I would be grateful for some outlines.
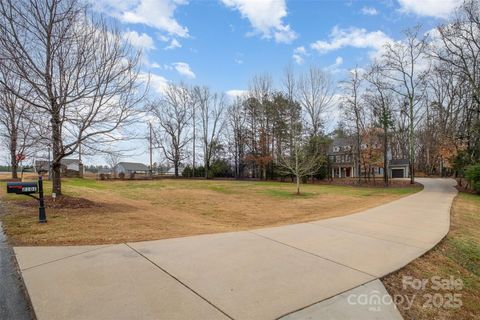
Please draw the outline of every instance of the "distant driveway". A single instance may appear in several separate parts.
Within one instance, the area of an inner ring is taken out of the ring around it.
[[[456,194],[455,181],[450,179],[417,179],[426,187],[421,192],[362,212],[342,217],[272,228],[153,241],[99,246],[55,247],[16,247],[15,252],[38,319],[271,319],[275,319],[373,280],[400,268],[430,249],[444,237],[449,229],[451,204]]]

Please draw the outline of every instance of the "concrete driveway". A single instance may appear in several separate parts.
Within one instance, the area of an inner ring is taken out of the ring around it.
[[[38,319],[267,319],[274,319],[286,316],[290,319],[300,319],[302,312],[296,311],[365,284],[400,268],[430,249],[444,237],[449,229],[451,203],[456,194],[455,181],[450,179],[418,179],[425,187],[423,191],[381,206],[348,216],[292,225],[241,232],[206,235],[154,241],[98,246],[54,247],[16,247],[15,252]]]

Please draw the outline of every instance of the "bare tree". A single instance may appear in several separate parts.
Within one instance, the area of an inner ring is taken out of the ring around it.
[[[9,158],[11,169],[11,176],[13,180],[18,178],[17,170],[23,157],[27,157],[33,154],[35,150],[34,147],[36,140],[33,133],[35,130],[33,123],[29,118],[32,116],[29,104],[19,98],[0,84],[0,138],[9,152]],[[13,77],[2,65],[0,68],[0,75],[3,83],[8,83],[10,87],[15,88],[19,93],[21,90],[21,82],[17,77]]]
[[[191,110],[191,94],[189,88],[184,84],[169,84],[165,91],[163,99],[157,101],[151,104],[151,113],[158,121],[159,127],[155,136],[156,143],[163,152],[165,158],[173,164],[175,172],[175,176],[179,177],[179,168],[183,160],[187,158],[186,146],[191,141],[191,137],[187,132],[189,123],[192,115]]]
[[[403,98],[406,105],[409,124],[409,140],[408,138],[411,183],[414,184],[415,168],[415,128],[421,117],[421,105],[424,101],[425,89],[425,76],[428,72],[430,62],[426,56],[427,42],[425,37],[419,38],[419,26],[405,31],[406,39],[401,42],[387,43],[382,58],[385,64],[384,75],[391,83],[390,89]]]
[[[361,96],[362,76],[361,76],[358,68],[355,68],[350,71],[350,77],[348,80],[341,82],[344,92],[344,94],[342,98],[341,107],[347,119],[348,120],[353,123],[355,139],[355,158],[356,168],[355,168],[358,178],[359,183],[361,179],[361,155],[362,135],[365,128],[364,119],[365,115],[363,106],[361,100]]]
[[[283,87],[289,102],[289,109],[293,111],[293,107],[296,102],[295,97],[297,93],[298,85],[294,73],[293,68],[290,64],[290,66],[286,67],[284,71],[283,79]],[[289,130],[289,145],[293,147],[293,130]],[[293,121],[296,117],[289,117],[290,122]],[[294,124],[290,123],[289,125],[291,126]],[[291,149],[290,152],[294,152]]]
[[[316,136],[320,134],[323,125],[322,118],[325,112],[327,112],[332,103],[335,91],[335,85],[330,75],[318,67],[311,66],[306,73],[301,75],[297,85],[298,90],[295,98],[299,101],[307,115],[310,127],[310,132],[311,136]]]
[[[196,141],[197,127],[196,129],[197,123],[197,111],[199,102],[198,98],[195,93],[195,90],[192,90],[191,93],[192,97],[191,98],[191,111],[192,117],[191,115],[192,127],[192,177],[195,177],[196,157]]]
[[[289,112],[290,121],[288,121],[289,125],[287,129],[289,131],[288,135],[292,136],[292,145],[285,148],[284,152],[281,153],[278,160],[278,164],[284,173],[294,175],[296,182],[296,194],[300,196],[300,185],[303,178],[314,174],[322,162],[322,155],[317,152],[313,154],[309,148],[308,143],[308,138],[303,131],[300,110],[294,105],[291,106],[295,109]]]
[[[393,96],[394,100],[395,111],[393,114],[393,118],[392,139],[390,145],[391,146],[392,158],[409,158],[409,144],[407,143],[409,139],[409,128],[408,111],[407,113],[408,105],[405,103],[403,98],[396,95]]]
[[[270,133],[271,125],[271,121],[269,117],[269,110],[272,93],[272,78],[268,73],[261,75],[256,75],[250,80],[249,89],[249,98],[246,103],[247,108],[249,112],[247,113],[250,126],[250,157],[253,161],[253,169],[252,171],[255,177],[259,168],[259,176],[263,179],[267,179],[267,168],[272,161],[271,152],[271,141],[272,137]]]
[[[117,132],[132,119],[137,106],[143,98],[138,70],[139,54],[126,43],[115,29],[109,27],[103,19],[88,15],[85,3],[79,0],[3,0],[0,5],[0,55],[10,62],[7,66],[12,66],[9,71],[22,80],[22,86],[28,89],[27,97],[4,81],[0,80],[7,89],[18,97],[49,118],[50,134],[48,138],[52,147],[53,158],[52,163],[53,184],[52,191],[58,195],[62,194],[60,173],[61,159],[77,151],[79,145],[99,147],[100,142],[113,141],[119,138]]]
[[[239,178],[243,176],[244,161],[245,153],[246,136],[245,127],[245,118],[243,110],[243,106],[244,100],[238,96],[237,99],[229,106],[227,114],[227,131],[229,131],[229,137],[231,152],[233,156],[234,163],[235,169],[235,178]]]
[[[194,89],[200,113],[202,136],[203,154],[205,174],[205,178],[209,177],[211,162],[220,145],[220,135],[225,123],[223,116],[225,106],[224,95],[215,94],[211,94],[208,87],[197,87]]]
[[[110,149],[110,150],[106,152],[104,159],[109,167],[112,171],[114,178],[116,178],[116,166],[120,163],[123,156],[121,152],[114,150]]]
[[[383,79],[381,70],[382,66],[374,64],[364,78],[370,83],[370,90],[367,90],[366,99],[371,108],[371,112],[374,118],[374,124],[382,129],[383,141],[383,173],[384,185],[388,186],[389,182],[388,175],[388,159],[389,139],[390,129],[393,125],[393,120],[392,116],[393,112],[392,107],[393,102],[390,89],[388,91],[388,84]]]
[[[480,65],[479,61],[480,57],[480,5],[479,1],[473,0],[466,0],[463,4],[456,12],[454,20],[438,27],[439,39],[440,44],[435,49],[434,55],[441,63],[449,66],[452,72],[459,78],[465,80],[466,83],[472,96],[472,102],[465,105],[463,127],[464,125],[464,138],[468,145],[468,150],[471,163],[480,158],[479,145],[480,147]]]

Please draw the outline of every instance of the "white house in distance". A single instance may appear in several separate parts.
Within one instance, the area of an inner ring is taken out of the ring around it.
[[[150,170],[147,166],[141,163],[127,162],[120,162],[114,167],[114,171],[117,177],[121,174],[123,173],[126,177],[131,177],[132,175],[139,174],[148,174]]]
[[[167,170],[164,174],[165,175],[170,176],[174,176],[175,174],[175,169],[176,168],[172,167],[171,168]],[[178,171],[179,176],[181,176],[185,168],[184,166],[179,166]]]
[[[65,158],[61,160],[61,172],[62,176],[69,177],[79,177],[83,176],[83,165],[79,159],[71,159]],[[51,165],[50,161],[44,160],[36,160],[34,166],[36,173],[45,173],[49,172]]]
[[[77,159],[65,159],[67,158],[61,160],[62,167],[63,165],[67,171],[68,170],[79,172],[80,170],[80,161]]]

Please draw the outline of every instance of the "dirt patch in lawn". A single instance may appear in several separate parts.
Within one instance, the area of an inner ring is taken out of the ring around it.
[[[65,193],[70,197],[88,199],[88,207],[63,208],[47,206],[48,224],[38,224],[36,219],[37,211],[35,207],[20,205],[18,197],[3,195],[9,212],[3,216],[4,227],[10,241],[16,245],[47,245],[116,243],[160,239],[210,233],[244,230],[317,220],[349,214],[382,204],[419,191],[419,187],[407,188],[357,188],[349,186],[302,185],[302,196],[295,196],[295,186],[289,183],[267,182],[184,180],[127,181],[99,181],[84,179],[68,179],[63,182]],[[50,187],[46,181],[46,190]]]
[[[98,202],[91,201],[91,200],[79,197],[65,196],[59,197],[54,199],[50,196],[44,198],[44,203],[46,207],[56,208],[61,209],[69,209],[92,208],[97,208],[102,206],[102,204]],[[38,200],[34,199],[30,199],[29,201],[25,201],[21,200],[17,201],[12,201],[12,204],[17,206],[24,207],[31,207],[38,208]]]
[[[461,320],[480,319],[480,196],[465,194],[460,194],[454,201],[451,213],[451,228],[446,238],[433,249],[423,256],[415,260],[404,268],[382,279],[387,290],[392,296],[401,297],[397,299],[397,306],[405,320],[430,320],[457,319]],[[416,287],[412,281],[425,281],[425,286]],[[407,301],[414,301],[410,306]]]

